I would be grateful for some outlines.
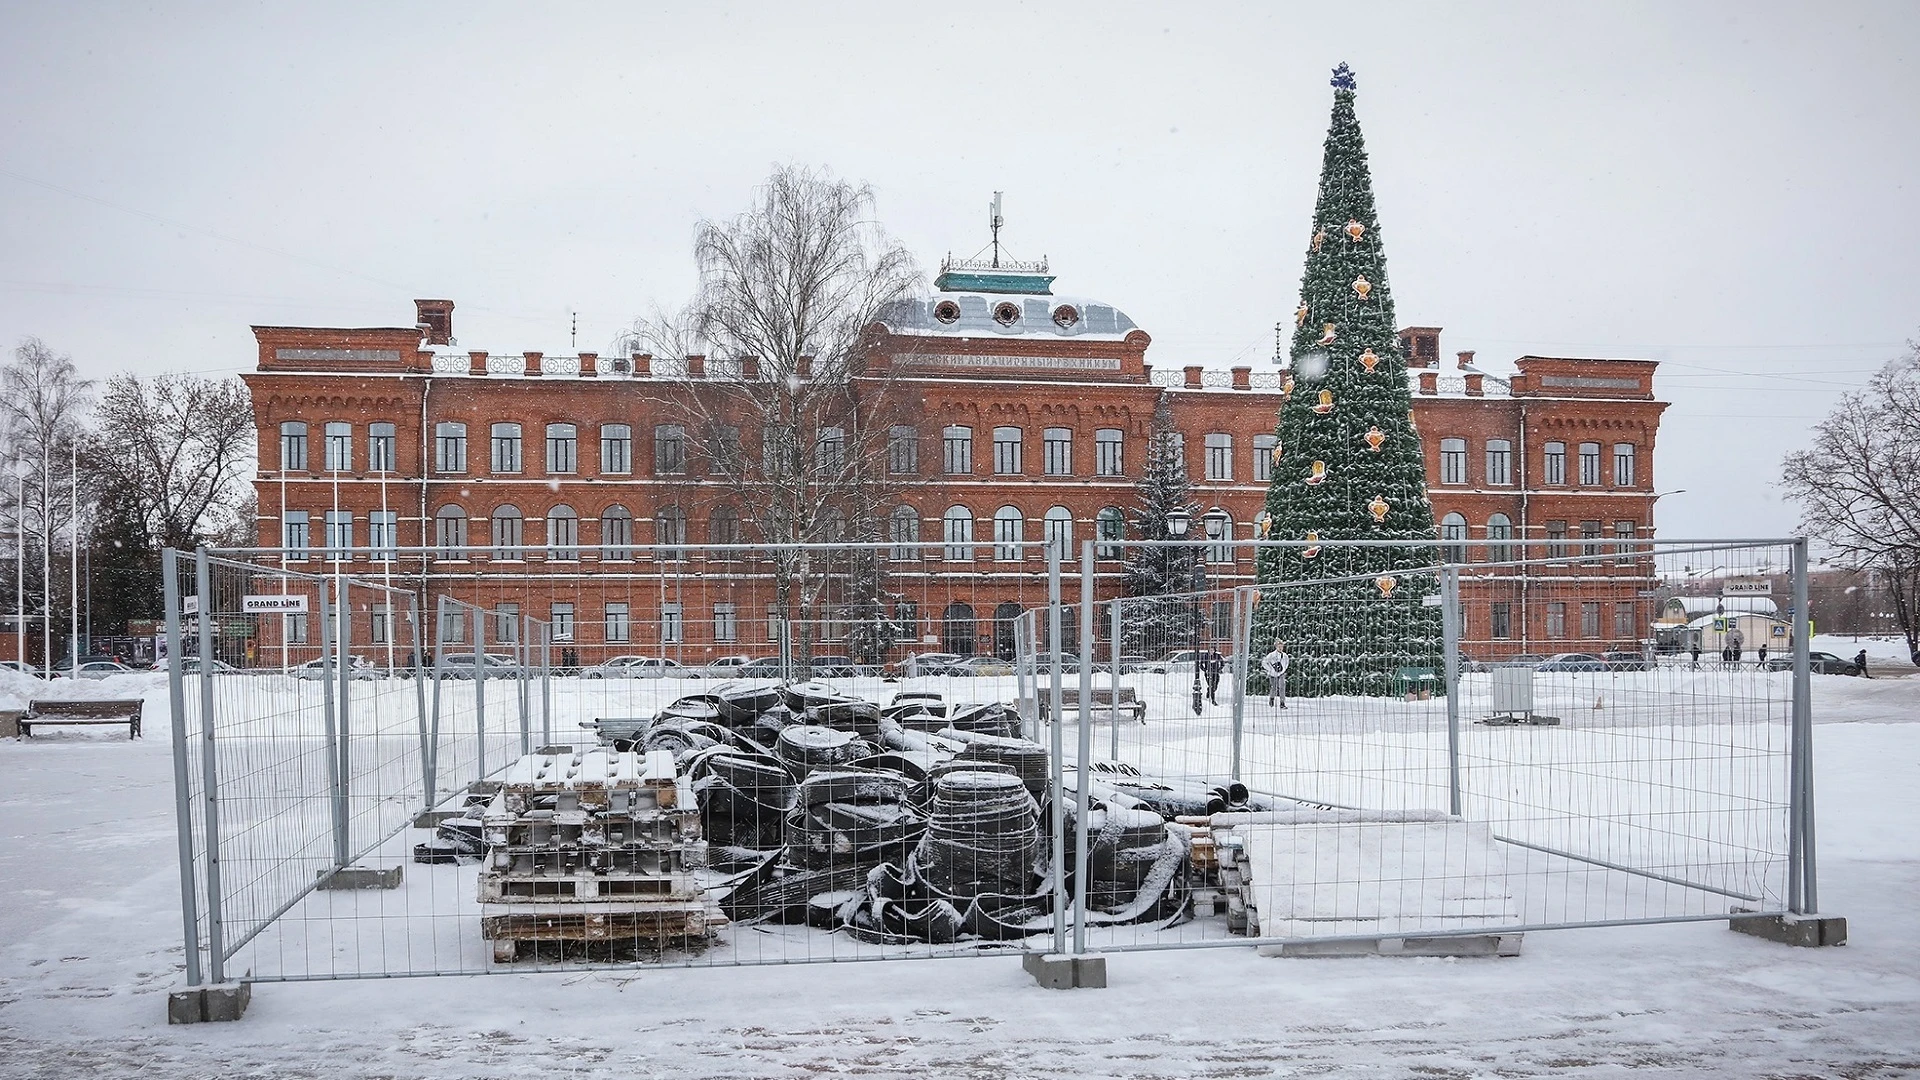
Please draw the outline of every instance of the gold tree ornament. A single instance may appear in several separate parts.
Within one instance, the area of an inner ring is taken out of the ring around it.
[[[1325,345],[1334,343],[1337,337],[1335,324],[1330,322],[1323,325],[1323,333],[1319,343]]]
[[[1289,372],[1284,378],[1282,386],[1282,391],[1283,395],[1289,395],[1293,391],[1295,384],[1294,376]]]
[[[1390,509],[1390,505],[1381,495],[1376,495],[1368,504],[1367,509],[1377,523],[1383,523]]]
[[[1379,430],[1376,425],[1369,428],[1364,438],[1371,452],[1379,452],[1386,439],[1385,434]]]
[[[1381,575],[1375,579],[1375,584],[1383,598],[1390,597],[1397,584],[1397,579],[1392,575]]]
[[[1380,358],[1369,348],[1360,355],[1358,359],[1364,370],[1370,374],[1375,371],[1380,362]]]
[[[1301,554],[1303,558],[1315,558],[1320,553],[1321,549],[1318,543],[1319,537],[1318,533],[1310,530],[1306,535],[1305,539],[1310,542],[1308,546],[1302,549]]]
[[[1309,316],[1309,308],[1306,302],[1302,301],[1295,313],[1297,326],[1304,326]]]
[[[1360,240],[1366,231],[1365,226],[1356,220],[1350,220],[1345,227],[1344,231],[1350,241],[1357,242]]]
[[[1319,252],[1323,246],[1327,235],[1325,229],[1317,229],[1313,237],[1311,245],[1312,251]]]
[[[1316,460],[1311,463],[1310,472],[1304,482],[1309,486],[1316,486],[1324,482],[1326,478],[1326,467],[1324,461]]]
[[[1358,276],[1352,284],[1353,290],[1363,301],[1367,299],[1372,289],[1371,283],[1363,276]]]
[[[1311,409],[1317,414],[1324,415],[1332,413],[1334,406],[1332,390],[1326,389],[1319,390],[1317,403]]]

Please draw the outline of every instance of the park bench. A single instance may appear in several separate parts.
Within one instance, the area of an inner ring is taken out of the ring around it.
[[[31,737],[35,726],[69,726],[128,725],[130,739],[140,737],[143,702],[139,700],[33,700],[17,724],[22,738]]]
[[[1123,712],[1137,721],[1144,722],[1146,707],[1132,686],[1115,687],[1093,687],[1088,700],[1091,714],[1098,719],[1103,712],[1115,720]],[[1062,712],[1070,719],[1077,716],[1080,708],[1080,692],[1078,687],[1062,687]],[[1040,710],[1043,717],[1050,706],[1050,695],[1044,688],[1039,693]]]

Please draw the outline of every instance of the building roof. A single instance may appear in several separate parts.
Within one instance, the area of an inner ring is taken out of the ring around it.
[[[898,303],[883,311],[878,322],[896,334],[947,337],[1039,337],[1119,341],[1138,328],[1136,322],[1111,304],[1086,298],[961,291],[942,291]]]

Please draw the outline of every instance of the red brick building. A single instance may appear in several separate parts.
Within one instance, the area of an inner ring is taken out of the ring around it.
[[[416,300],[416,326],[356,329],[255,326],[259,369],[247,375],[259,427],[260,542],[297,569],[330,570],[343,558],[357,576],[387,576],[422,594],[425,612],[450,595],[490,611],[489,643],[524,633],[516,616],[542,619],[583,663],[612,653],[658,653],[696,664],[721,655],[766,654],[776,638],[769,567],[751,553],[702,546],[750,541],[740,512],[703,480],[677,397],[696,381],[757,377],[701,358],[497,355],[455,347],[452,301]],[[913,404],[889,434],[890,511],[875,535],[889,542],[886,588],[911,635],[894,650],[1006,651],[1008,615],[1044,601],[1044,553],[1008,542],[1113,538],[1133,498],[1156,402],[1168,399],[1200,504],[1229,514],[1234,539],[1257,535],[1283,374],[1151,366],[1148,334],[1112,304],[1052,295],[1045,273],[954,270],[938,279],[936,293],[902,304],[875,327],[869,375]],[[1653,362],[1522,357],[1510,380],[1478,372],[1464,353],[1457,370],[1440,371],[1439,329],[1411,328],[1403,333],[1441,539],[1540,540],[1534,559],[1653,530],[1653,447],[1663,404],[1652,399]],[[1628,646],[1646,634],[1650,563],[1629,557],[1599,566],[1469,570],[1466,639],[1486,655]],[[1219,549],[1208,562],[1213,585],[1251,582],[1251,553]],[[395,635],[374,606],[354,605],[354,646],[376,648]],[[835,652],[846,626],[825,596],[815,652]],[[1121,593],[1120,561],[1104,550],[1095,568],[1098,598]],[[465,642],[468,626],[443,618],[424,634]],[[297,615],[287,629],[296,642],[311,632]],[[1077,567],[1068,566],[1067,598],[1079,596]],[[1490,561],[1479,549],[1461,552],[1470,564]]]

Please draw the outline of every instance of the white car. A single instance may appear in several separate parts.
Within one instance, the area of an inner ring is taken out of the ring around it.
[[[740,655],[719,658],[708,662],[705,666],[705,674],[710,677],[729,678],[738,674],[739,670],[754,662],[754,657]]]
[[[702,674],[702,669],[683,665],[669,658],[632,655],[611,657],[600,664],[584,668],[581,672],[582,677],[595,679],[614,678],[666,678],[697,677]]]
[[[104,679],[114,675],[134,673],[134,669],[113,661],[88,661],[80,664],[78,668],[78,678],[96,680]],[[53,672],[53,678],[68,678],[74,673],[65,669],[58,669]]]
[[[298,678],[309,680],[321,680],[331,676],[338,679],[338,668],[336,664],[330,673],[327,664],[324,660],[314,660],[294,667],[291,672]],[[355,681],[374,680],[381,678],[380,672],[364,659],[356,656],[350,658],[350,679]]]

